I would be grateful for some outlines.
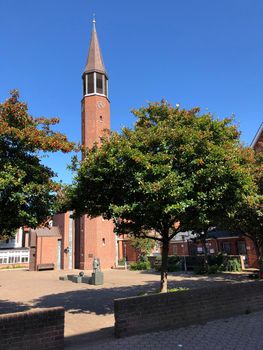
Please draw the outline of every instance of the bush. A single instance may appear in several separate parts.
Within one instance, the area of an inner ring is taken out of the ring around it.
[[[138,261],[140,262],[135,262],[130,264],[130,269],[134,271],[139,270],[147,270],[151,269],[151,266],[149,261]]]
[[[181,260],[178,256],[174,255],[170,256],[168,256],[168,264],[167,269],[168,267],[168,272],[172,272],[179,271],[182,269],[182,264]],[[161,257],[159,256],[157,256],[154,263],[154,267],[157,272],[161,271]]]
[[[194,269],[194,273],[199,274],[197,275],[202,275],[207,273],[207,271],[204,265],[197,265],[199,266],[195,266]]]
[[[161,256],[157,256],[154,262],[154,268],[156,271],[160,271],[161,269]]]
[[[124,258],[120,260],[118,262],[119,267],[120,266],[125,266],[125,258]]]
[[[233,272],[237,272],[242,270],[240,262],[236,259],[231,259],[227,261],[225,267],[225,271]]]
[[[217,264],[213,264],[215,265],[208,266],[208,274],[216,274],[219,270],[219,266]]]

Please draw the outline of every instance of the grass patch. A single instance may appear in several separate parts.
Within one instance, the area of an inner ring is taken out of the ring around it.
[[[8,266],[0,267],[0,270],[9,269],[13,269],[24,268],[27,266],[21,265],[10,265]]]
[[[189,290],[189,288],[179,287],[178,288],[174,288],[168,289],[168,293],[184,292],[185,291]],[[148,292],[144,292],[144,291],[138,293],[137,296],[145,296],[154,294],[158,294],[160,293],[159,289],[156,289],[156,290]]]

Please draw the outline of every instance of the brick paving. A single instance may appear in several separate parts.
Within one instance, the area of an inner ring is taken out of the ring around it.
[[[263,350],[263,312],[256,313],[220,320],[210,322],[204,325],[192,326],[175,330],[150,333],[142,335],[129,337],[105,342],[98,342],[92,345],[87,345],[67,347],[68,350],[117,350],[128,350],[161,349],[168,350],[172,349],[193,350]]]
[[[57,306],[62,306],[66,309],[65,318],[65,326],[66,346],[83,342],[95,345],[102,340],[108,343],[114,341],[121,349],[123,345],[123,340],[113,340],[113,328],[114,324],[113,305],[113,299],[118,298],[137,295],[142,292],[156,290],[159,285],[159,274],[155,273],[146,273],[117,270],[112,270],[104,271],[105,278],[105,282],[103,286],[94,286],[83,284],[76,284],[69,281],[59,281],[58,277],[67,273],[66,271],[50,271],[32,272],[21,270],[11,270],[7,271],[0,271],[0,313],[6,313],[27,310],[33,308],[41,308]],[[226,274],[210,276],[199,276],[187,274],[186,275],[177,273],[169,276],[169,287],[184,287],[193,288],[208,287],[212,285],[224,283],[249,282],[247,276],[240,274]],[[141,341],[148,339],[148,336],[140,336]],[[128,341],[136,341],[136,337],[131,337]],[[178,344],[181,344],[181,338],[178,338]],[[158,338],[155,334],[152,339]]]

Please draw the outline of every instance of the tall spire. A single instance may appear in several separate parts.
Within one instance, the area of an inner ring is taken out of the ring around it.
[[[96,18],[94,13],[93,15],[93,22],[92,20],[93,26],[93,31],[96,31]]]
[[[84,73],[95,72],[103,73],[103,74],[107,75],[104,65],[102,56],[100,48],[97,34],[96,29],[96,22],[95,15],[93,15],[93,19],[92,24],[93,22],[93,28],[90,43],[88,56],[85,68]]]

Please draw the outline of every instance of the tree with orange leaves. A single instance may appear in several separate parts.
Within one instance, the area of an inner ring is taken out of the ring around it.
[[[54,132],[51,127],[60,121],[56,118],[48,119],[43,117],[39,118],[34,118],[28,114],[27,104],[19,101],[19,94],[17,90],[11,91],[11,97],[0,105],[0,237],[10,237],[16,229],[23,226],[35,227],[43,222],[48,216],[52,214],[52,209],[56,199],[56,194],[59,188],[59,184],[52,179],[55,175],[54,171],[40,163],[39,152],[54,152],[58,151],[69,152],[74,149],[74,143],[68,141],[66,136],[58,132]]]

